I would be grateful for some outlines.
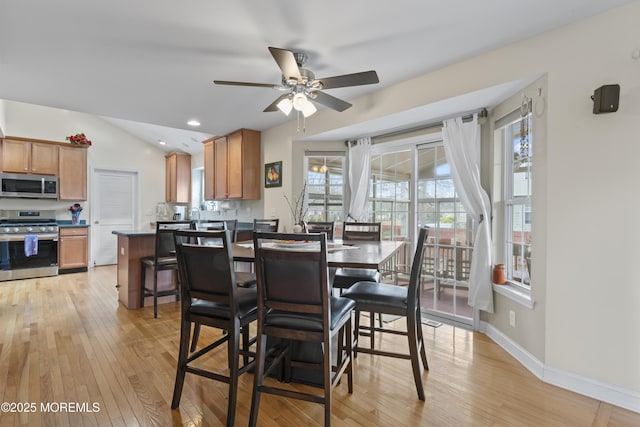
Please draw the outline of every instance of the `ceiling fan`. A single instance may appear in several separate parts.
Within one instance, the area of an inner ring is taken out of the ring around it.
[[[275,84],[241,82],[218,80],[214,80],[214,84],[240,86],[263,87],[271,88],[286,92],[265,108],[264,112],[281,110],[286,116],[294,109],[307,117],[315,113],[316,109],[313,101],[340,112],[350,108],[352,104],[323,92],[322,90],[345,87],[380,83],[377,74],[374,70],[363,72],[316,79],[314,73],[303,66],[307,59],[306,54],[276,47],[268,47],[271,54],[282,72],[282,81],[280,85]]]

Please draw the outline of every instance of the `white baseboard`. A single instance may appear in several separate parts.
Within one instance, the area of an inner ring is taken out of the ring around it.
[[[484,333],[506,351],[539,379],[547,383],[617,406],[640,413],[640,393],[605,383],[586,377],[546,366],[534,356],[493,326],[485,322],[480,322],[479,331]]]

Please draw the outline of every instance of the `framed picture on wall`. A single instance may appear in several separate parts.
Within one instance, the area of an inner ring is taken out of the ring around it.
[[[265,164],[265,174],[264,178],[265,188],[280,187],[282,186],[282,161],[277,161],[279,162],[274,162]]]

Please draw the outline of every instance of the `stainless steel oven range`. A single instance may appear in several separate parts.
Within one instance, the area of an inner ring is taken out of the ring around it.
[[[58,275],[58,226],[55,219],[55,211],[26,211],[3,211],[0,220],[0,281],[51,276]]]

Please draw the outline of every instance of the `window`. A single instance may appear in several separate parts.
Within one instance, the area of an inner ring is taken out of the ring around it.
[[[307,221],[335,221],[336,238],[340,237],[344,212],[344,189],[345,185],[344,170],[345,156],[344,152],[309,152],[305,154],[308,209]]]
[[[382,240],[406,240],[409,236],[409,221],[411,170],[412,154],[409,149],[395,152],[372,155],[371,159],[368,204],[368,210],[371,222],[382,222]]]
[[[531,281],[531,229],[532,163],[533,159],[532,152],[531,113],[502,129],[504,134],[505,196],[505,251],[507,262],[507,278],[517,285],[529,288]]]

